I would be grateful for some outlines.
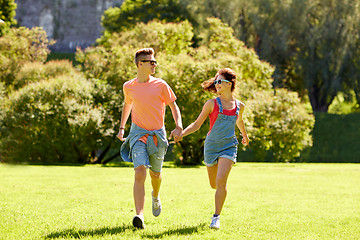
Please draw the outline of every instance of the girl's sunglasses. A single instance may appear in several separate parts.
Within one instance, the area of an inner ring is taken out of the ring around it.
[[[223,83],[221,82],[231,82],[229,80],[223,79],[219,79],[214,81],[214,85],[221,84]]]
[[[151,65],[156,65],[157,64],[156,60],[141,60],[141,62],[150,62]]]

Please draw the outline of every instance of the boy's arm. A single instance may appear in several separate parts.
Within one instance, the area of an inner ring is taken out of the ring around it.
[[[173,116],[176,126],[176,128],[171,132],[170,139],[173,135],[176,142],[180,140],[182,140],[177,137],[180,136],[183,129],[182,120],[180,110],[175,101],[170,103],[169,104],[170,109],[171,107],[172,115]]]
[[[240,109],[238,118],[236,122],[237,127],[238,127],[243,137],[242,140],[242,145],[243,143],[246,147],[249,143],[249,139],[246,131],[245,126],[242,115],[243,115],[244,110],[245,106],[243,104]]]
[[[130,104],[125,102],[122,109],[121,120],[119,131],[118,135],[117,133],[117,139],[118,137],[121,141],[125,141],[124,134],[125,125],[130,114],[132,107],[132,103]]]

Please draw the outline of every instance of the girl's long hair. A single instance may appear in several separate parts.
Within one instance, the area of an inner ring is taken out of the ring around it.
[[[204,90],[214,93],[217,93],[214,82],[216,78],[220,75],[222,75],[224,76],[226,80],[230,81],[232,84],[231,88],[231,92],[233,92],[235,90],[236,82],[236,74],[232,69],[228,68],[224,68],[220,70],[219,70],[215,76],[215,77],[205,81],[201,84]]]

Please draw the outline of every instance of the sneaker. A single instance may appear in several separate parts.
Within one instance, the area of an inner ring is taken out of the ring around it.
[[[136,215],[135,217],[134,215],[133,221],[133,225],[135,228],[144,229],[145,227],[144,223],[144,219],[143,215]]]
[[[159,216],[161,212],[161,203],[159,195],[157,198],[154,198],[152,194],[152,211],[152,212],[155,217]]]
[[[210,228],[215,229],[219,229],[220,227],[220,216],[216,216],[218,217],[214,217],[210,218],[212,219],[210,226]]]

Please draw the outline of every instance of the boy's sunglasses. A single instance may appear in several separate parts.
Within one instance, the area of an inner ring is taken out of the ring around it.
[[[151,65],[156,65],[157,64],[156,60],[141,60],[141,62],[150,62]]]
[[[229,80],[223,79],[219,79],[214,81],[214,85],[221,84],[223,83],[221,82],[231,82]]]

